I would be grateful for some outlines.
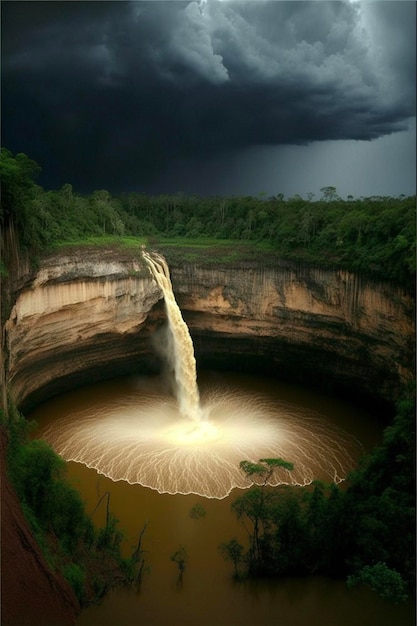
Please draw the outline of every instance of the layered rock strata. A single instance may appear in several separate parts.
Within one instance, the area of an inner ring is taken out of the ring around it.
[[[151,355],[148,340],[157,316],[152,310],[161,297],[160,291],[143,265],[127,257],[106,258],[102,252],[90,251],[86,254],[60,255],[44,261],[34,279],[19,292],[6,326],[8,359],[8,385],[16,404],[24,410],[51,395],[78,385],[133,371],[142,357],[149,362]]]
[[[280,260],[274,267],[263,267],[261,260],[258,265],[237,264],[233,267],[215,268],[196,265],[171,266],[171,274],[174,292],[193,338],[198,366],[243,368],[317,384],[386,401],[396,398],[404,385],[414,377],[414,298],[391,284],[366,280],[346,271],[323,270]],[[35,278],[20,291],[6,325],[8,356],[8,385],[17,404],[27,408],[49,395],[82,383],[129,372],[154,370],[158,365],[149,338],[164,316],[161,292],[140,258],[123,257],[118,251],[89,252],[53,256],[43,261]]]
[[[353,396],[360,394],[365,397],[389,402],[397,397],[406,383],[414,378],[414,298],[391,284],[367,280],[344,270],[325,270],[280,260],[274,268],[246,266],[215,270],[196,267],[172,268],[173,283],[180,306],[192,332],[198,360],[217,366],[226,361],[240,368],[247,362],[247,368],[253,371],[274,372],[281,377],[315,384]]]

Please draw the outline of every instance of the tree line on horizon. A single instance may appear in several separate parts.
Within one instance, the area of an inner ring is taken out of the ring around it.
[[[322,187],[322,198],[314,201],[311,193],[307,200],[297,195],[286,200],[281,193],[270,198],[245,196],[219,197],[188,196],[182,193],[151,196],[136,192],[129,192],[114,196],[106,190],[97,190],[88,195],[81,195],[74,190],[71,184],[65,184],[60,190],[45,190],[35,182],[42,168],[23,153],[14,155],[4,147],[1,152],[0,166],[2,190],[2,205],[0,211],[0,221],[4,225],[12,220],[19,234],[21,245],[36,253],[69,242],[82,241],[90,237],[112,236],[119,237],[143,237],[155,240],[167,238],[205,238],[263,243],[283,257],[329,267],[340,267],[381,277],[412,288],[415,275],[415,244],[416,240],[415,197],[376,197],[342,200],[334,187]]]

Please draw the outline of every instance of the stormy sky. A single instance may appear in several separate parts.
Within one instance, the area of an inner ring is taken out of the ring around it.
[[[333,184],[341,196],[415,194],[415,2],[398,0],[356,1],[297,0],[113,1],[2,1],[2,144],[14,152],[24,152],[43,166],[40,183],[47,188],[58,188],[69,181],[79,193],[105,188],[112,192],[183,193],[235,195],[321,195],[320,188]]]

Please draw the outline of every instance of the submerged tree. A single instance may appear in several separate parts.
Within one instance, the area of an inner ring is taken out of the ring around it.
[[[187,553],[185,547],[181,545],[171,556],[170,559],[172,562],[176,563],[178,570],[178,582],[181,583],[182,581],[183,574],[185,570],[187,558]]]
[[[131,582],[139,590],[141,585],[143,574],[145,570],[145,551],[142,547],[142,540],[148,524],[148,520],[146,520],[144,525],[141,530],[138,537],[138,541],[130,559],[127,560],[127,577]]]
[[[219,550],[225,560],[229,560],[233,563],[234,571],[234,578],[239,579],[239,565],[243,560],[244,551],[244,547],[238,542],[236,538],[234,538],[227,542],[221,543],[219,546]]]
[[[286,461],[281,458],[264,458],[255,463],[246,460],[240,461],[240,467],[248,479],[261,485],[253,487],[235,500],[232,505],[232,510],[243,525],[248,535],[249,543],[249,551],[246,558],[249,570],[253,572],[263,571],[272,554],[276,552],[274,538],[274,522],[272,514],[274,500],[276,499],[276,491],[266,490],[266,486],[274,473],[278,468],[283,468],[287,471],[293,470],[293,463]]]
[[[197,504],[193,505],[189,513],[189,517],[193,519],[199,519],[203,517],[204,519],[206,512],[204,508],[201,504],[202,503],[195,503]]]

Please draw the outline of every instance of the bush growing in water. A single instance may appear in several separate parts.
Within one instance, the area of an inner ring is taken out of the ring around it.
[[[386,600],[398,603],[405,601],[407,598],[406,585],[400,574],[396,570],[388,568],[385,563],[379,562],[374,565],[367,565],[355,575],[350,575],[347,580],[348,587],[353,587],[361,583],[369,584],[373,590]]]
[[[176,564],[178,569],[179,574],[179,578],[181,579],[185,570],[187,560],[188,556],[185,547],[181,545],[175,552],[171,555],[170,560]]]

